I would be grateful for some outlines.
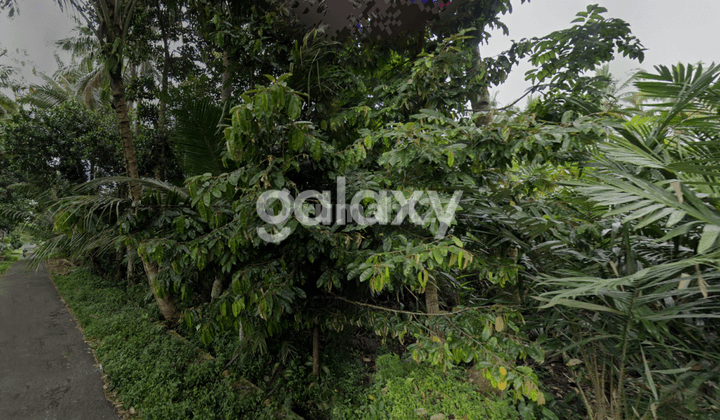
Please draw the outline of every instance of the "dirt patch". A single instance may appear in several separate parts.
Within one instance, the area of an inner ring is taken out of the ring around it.
[[[71,262],[65,259],[53,259],[46,261],[45,265],[47,270],[51,276],[56,275],[64,275],[68,274],[74,270],[77,266]]]

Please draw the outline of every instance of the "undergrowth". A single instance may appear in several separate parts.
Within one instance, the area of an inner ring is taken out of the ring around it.
[[[341,418],[361,418],[370,420],[399,419],[425,419],[431,416],[443,414],[445,419],[451,418],[467,420],[510,420],[519,418],[517,411],[503,399],[495,400],[479,393],[473,384],[464,381],[461,371],[457,369],[443,373],[439,369],[417,364],[411,361],[405,361],[393,354],[385,354],[377,358],[375,376],[368,394],[368,403],[350,412],[344,412]]]
[[[8,254],[6,254],[4,259],[0,262],[0,276],[2,276],[12,265],[15,262],[19,259],[16,255]]]
[[[443,414],[445,419],[482,420],[506,420],[519,418],[518,412],[508,401],[498,397],[491,398],[478,392],[474,385],[465,381],[461,369],[444,372],[404,360],[382,348],[374,365],[349,345],[347,335],[329,334],[324,336],[320,377],[312,375],[311,336],[305,332],[289,334],[270,343],[263,354],[237,356],[241,347],[237,333],[218,334],[209,346],[203,346],[197,332],[193,328],[179,330],[188,340],[173,337],[159,321],[160,313],[145,285],[121,286],[93,275],[86,270],[79,269],[69,274],[54,276],[55,284],[84,329],[86,338],[91,344],[112,388],[127,410],[133,406],[144,420],[191,419],[275,419],[291,410],[308,419],[427,419],[436,414]],[[255,391],[236,387],[244,378],[258,386]],[[203,351],[215,356],[215,360],[204,360],[201,355]]]
[[[93,345],[99,362],[107,376],[111,386],[126,408],[134,407],[144,420],[191,419],[215,420],[244,418],[269,419],[278,417],[261,403],[260,395],[246,391],[241,395],[232,385],[232,378],[222,376],[222,365],[216,361],[201,361],[199,350],[189,343],[167,334],[167,330],[157,322],[157,309],[149,305],[145,297],[147,292],[141,284],[126,289],[120,288],[83,270],[77,270],[69,274],[54,276],[55,284],[84,329],[85,336]]]

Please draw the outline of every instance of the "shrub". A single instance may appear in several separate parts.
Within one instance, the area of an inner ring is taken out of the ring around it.
[[[446,418],[453,416],[458,419],[479,420],[506,420],[519,418],[517,411],[505,400],[497,399],[481,394],[474,385],[464,380],[460,370],[454,369],[444,373],[438,369],[401,360],[397,355],[387,354],[378,357],[376,361],[376,371],[371,388],[367,396],[369,403],[354,413],[355,418],[374,419],[424,419],[436,414],[444,414]]]

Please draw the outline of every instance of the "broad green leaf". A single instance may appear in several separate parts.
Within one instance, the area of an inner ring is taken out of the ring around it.
[[[295,94],[291,94],[290,99],[287,103],[287,113],[288,117],[292,120],[296,120],[300,116],[302,104],[302,100],[299,96]]]
[[[686,215],[687,213],[683,211],[679,210],[677,210],[670,214],[670,216],[667,221],[666,223],[666,227],[671,228],[681,221]]]
[[[299,151],[303,149],[304,145],[305,134],[300,128],[294,127],[292,133],[292,135],[290,143],[290,147],[292,151]]]
[[[698,247],[697,251],[699,254],[703,254],[713,249],[715,244],[717,240],[720,235],[720,226],[713,225],[707,224],[709,225],[705,225]]]

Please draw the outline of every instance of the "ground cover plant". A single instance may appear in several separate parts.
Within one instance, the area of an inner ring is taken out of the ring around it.
[[[143,419],[166,419],[169,415],[173,418],[220,419],[241,418],[246,415],[255,418],[263,418],[261,401],[250,392],[241,399],[229,380],[221,375],[222,367],[221,362],[204,360],[196,347],[167,333],[167,328],[157,322],[157,309],[149,306],[145,298],[147,291],[141,286],[122,288],[81,269],[64,275],[54,275],[53,279],[60,293],[83,328],[86,339],[90,342],[109,385],[108,391],[115,392],[127,411],[133,407]],[[269,413],[264,418],[272,418]]]

